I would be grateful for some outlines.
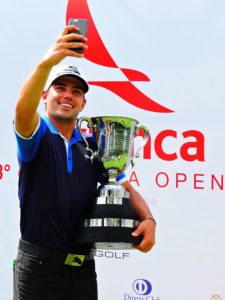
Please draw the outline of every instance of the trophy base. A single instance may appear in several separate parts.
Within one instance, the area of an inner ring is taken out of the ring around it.
[[[143,236],[133,237],[132,233],[138,225],[138,218],[135,213],[134,209],[129,198],[128,199],[129,193],[126,192],[123,187],[115,183],[110,182],[110,183],[100,186],[98,196],[95,203],[92,208],[81,222],[80,233],[76,238],[76,243],[86,247],[90,246],[95,249],[118,249],[116,250],[132,249],[132,246],[141,242]]]
[[[134,230],[135,229],[127,228],[114,227],[112,228],[98,228],[94,227],[96,228],[85,228],[81,235],[78,236],[76,240],[77,243],[83,246],[88,245],[95,249],[115,249],[119,250],[132,249],[133,245],[137,245],[141,242],[142,238],[141,236],[137,237],[133,237],[131,234]]]

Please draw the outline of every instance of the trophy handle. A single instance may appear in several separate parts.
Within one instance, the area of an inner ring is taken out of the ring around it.
[[[90,148],[86,138],[85,138],[84,134],[81,129],[81,124],[85,121],[87,122],[88,126],[89,127],[90,127],[91,119],[87,117],[83,116],[85,117],[81,117],[78,121],[77,124],[77,128],[80,135],[84,141],[86,145],[85,150],[90,153],[89,157],[92,163],[93,161],[93,159],[97,156],[97,152],[95,152]]]
[[[143,140],[141,144],[137,150],[135,156],[137,158],[141,155],[139,154],[141,149],[145,146],[148,140],[149,136],[149,130],[144,126],[139,125],[141,126],[136,126],[136,133],[140,132],[139,131],[139,130],[143,130],[144,134],[144,136]]]

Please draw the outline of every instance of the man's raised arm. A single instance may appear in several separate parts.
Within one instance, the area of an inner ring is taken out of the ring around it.
[[[39,120],[39,116],[37,110],[44,88],[46,82],[49,74],[53,66],[56,65],[67,56],[82,58],[84,54],[80,54],[70,49],[82,48],[86,50],[87,46],[85,43],[87,40],[86,38],[78,34],[73,33],[69,34],[69,31],[73,30],[77,31],[79,29],[74,26],[66,26],[59,36],[54,44],[44,56],[25,82],[20,92],[19,97],[16,104],[15,113],[15,127],[18,133],[25,137],[31,136],[38,124]],[[75,42],[71,41],[78,40]]]

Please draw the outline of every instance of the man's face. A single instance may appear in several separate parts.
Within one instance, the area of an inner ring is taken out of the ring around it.
[[[54,81],[54,82],[51,86],[48,91],[43,93],[43,98],[46,103],[46,112],[49,118],[58,121],[67,122],[71,122],[75,120],[80,112],[82,111],[86,102],[84,98],[84,93],[80,81],[74,78],[66,76],[62,76]]]

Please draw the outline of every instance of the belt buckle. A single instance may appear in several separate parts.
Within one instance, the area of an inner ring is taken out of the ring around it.
[[[81,255],[70,253],[69,253],[66,258],[64,264],[67,265],[79,267],[82,266],[82,265],[84,261],[86,256],[85,255]]]

